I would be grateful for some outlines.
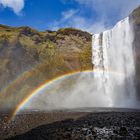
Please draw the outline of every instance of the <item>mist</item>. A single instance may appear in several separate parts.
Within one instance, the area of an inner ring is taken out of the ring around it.
[[[92,62],[94,67],[92,72],[83,72],[61,78],[52,82],[51,84],[47,84],[42,90],[35,93],[27,102],[22,109],[25,110],[43,110],[66,109],[78,108],[93,107],[110,107],[133,108],[138,108],[139,101],[137,101],[134,81],[135,71],[135,62],[133,52],[133,42],[134,36],[132,27],[129,21],[129,16],[123,20],[117,23],[113,28],[113,29],[102,32],[103,33],[93,35],[92,42]]]

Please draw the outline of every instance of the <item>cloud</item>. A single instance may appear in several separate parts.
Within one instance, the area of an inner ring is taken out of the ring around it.
[[[77,2],[81,5],[85,7],[87,7],[91,9],[91,10],[96,12],[99,17],[112,18],[117,18],[114,16],[118,16],[116,17],[119,18],[120,21],[120,18],[124,18],[124,17],[128,16],[129,13],[139,5],[140,5],[140,0],[73,0]]]
[[[91,33],[97,33],[105,30],[106,29],[104,25],[105,25],[103,19],[102,21],[98,21],[93,23],[94,22],[90,19],[85,18],[87,17],[81,16],[79,14],[79,10],[75,9],[70,9],[67,11],[63,11],[61,14],[61,19],[53,22],[53,24],[51,24],[50,28],[53,30],[57,30],[57,29],[65,27],[69,27],[78,28],[82,30],[87,31]]]
[[[62,17],[63,17],[62,21],[65,21],[69,19],[75,15],[78,11],[79,10],[70,9],[70,10],[62,12]]]
[[[105,30],[106,29],[104,25],[103,21],[98,22],[100,21],[98,21],[93,23],[93,21],[89,19],[85,18],[81,16],[76,15],[74,16],[68,21],[67,26],[68,26],[81,29],[85,31],[87,31],[91,33],[98,33]]]
[[[83,30],[85,30],[92,33],[98,33],[113,27],[118,21],[128,16],[132,11],[134,9],[140,4],[140,0],[97,0],[62,0],[64,4],[68,4],[68,2],[76,2],[80,5],[76,7],[78,8],[76,9],[71,9],[67,11],[62,12],[61,15],[61,19],[57,21],[55,21],[51,28],[52,29],[56,30],[56,29],[64,27],[70,27],[79,28]],[[89,17],[89,14],[93,15]]]
[[[69,22],[75,15],[78,11],[79,10],[74,9],[70,9],[66,11],[63,11],[61,14],[61,19],[53,22],[53,25],[52,23],[50,28],[53,30],[56,30],[61,27],[61,26],[65,24],[66,26],[70,23]]]
[[[0,5],[2,5],[5,9],[7,7],[12,9],[14,12],[14,13],[18,15],[24,7],[24,0],[0,0]]]

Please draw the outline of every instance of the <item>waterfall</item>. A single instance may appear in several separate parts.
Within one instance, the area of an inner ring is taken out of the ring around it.
[[[110,100],[110,102],[109,106],[124,106],[128,107],[130,106],[134,106],[136,100],[135,93],[134,83],[135,67],[133,52],[133,32],[131,26],[129,22],[129,18],[128,17],[123,20],[119,22],[110,30],[108,30],[99,34],[97,34],[93,35],[92,46],[92,54],[93,52],[92,62],[94,66],[94,69],[98,71],[98,70],[101,71],[95,78],[98,83],[97,85],[101,92],[107,96]]]
[[[31,110],[36,109],[47,110],[69,108],[100,107],[111,107],[134,108],[140,108],[136,99],[134,82],[135,70],[135,63],[133,53],[133,42],[134,38],[133,31],[129,22],[129,17],[116,24],[113,28],[102,33],[93,35],[92,46],[92,55],[93,71],[89,72],[82,72],[67,76],[66,76],[47,85],[37,92],[34,95],[28,102],[24,109]]]

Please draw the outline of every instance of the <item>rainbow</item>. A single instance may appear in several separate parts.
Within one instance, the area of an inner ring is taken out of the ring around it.
[[[13,112],[11,116],[12,120],[20,110],[30,99],[31,98],[37,93],[41,91],[42,89],[48,85],[49,85],[54,82],[63,78],[67,76],[74,75],[82,72],[80,71],[72,71],[74,72],[66,73],[64,74],[56,77],[52,79],[48,80],[47,81],[36,88],[30,93],[29,92],[28,96],[24,99],[23,100],[16,108]],[[84,72],[91,72],[91,70],[87,70],[85,71],[81,71]]]
[[[14,118],[26,104],[31,98],[37,94],[47,86],[48,86],[54,82],[61,79],[65,78],[66,76],[70,76],[81,73],[90,72],[96,73],[107,72],[109,71],[107,71],[98,69],[99,70],[90,70],[80,71],[76,71],[64,74],[60,76],[58,76],[50,80],[47,80],[46,82],[39,86],[30,93],[29,92],[28,96],[24,99],[23,100],[20,104],[18,104],[16,108],[12,113],[10,120],[13,120]],[[108,72],[110,73],[121,76],[124,76],[124,74],[119,72],[114,71],[110,71]]]

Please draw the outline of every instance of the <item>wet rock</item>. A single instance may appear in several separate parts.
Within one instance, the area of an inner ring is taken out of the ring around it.
[[[133,113],[129,112],[123,113],[119,112],[117,113],[111,112],[109,113],[95,113],[88,115],[85,116],[76,120],[68,119],[64,121],[55,122],[51,124],[45,125],[34,129],[29,132],[24,134],[20,136],[17,136],[9,140],[30,139],[28,138],[32,139],[35,138],[38,140],[46,139],[47,140],[59,140],[57,139],[64,140],[139,140],[140,138],[140,113]],[[128,118],[132,117],[135,121],[132,121]],[[110,118],[109,121],[105,121],[105,118]],[[127,125],[122,125],[125,124]],[[103,125],[104,127],[101,126]]]
[[[115,134],[118,134],[118,131],[117,130],[113,130],[114,135]]]
[[[119,134],[123,136],[126,135],[127,135],[128,132],[126,127],[120,127]]]
[[[93,127],[91,131],[93,136],[96,136],[97,134],[97,132],[95,128],[94,129]]]

